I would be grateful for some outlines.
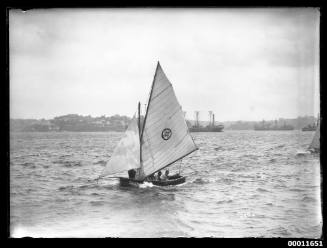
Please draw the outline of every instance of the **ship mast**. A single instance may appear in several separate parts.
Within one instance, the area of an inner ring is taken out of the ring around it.
[[[199,127],[199,111],[195,111],[195,126],[198,127]]]
[[[209,126],[212,126],[212,113],[214,112],[210,111],[209,112]]]

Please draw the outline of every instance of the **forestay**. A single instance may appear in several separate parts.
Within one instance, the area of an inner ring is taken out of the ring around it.
[[[312,142],[309,147],[309,149],[313,149],[318,150],[320,149],[320,121],[318,121],[318,125],[314,136]]]
[[[147,176],[171,164],[194,151],[198,149],[189,133],[182,109],[176,97],[172,86],[162,69],[159,63],[158,63],[151,91],[142,134],[142,161],[144,174]]]
[[[137,118],[134,116],[130,124],[124,134],[124,135],[116,147],[101,176],[105,176],[111,174],[127,171],[131,169],[140,168],[140,153],[139,132],[137,122]]]

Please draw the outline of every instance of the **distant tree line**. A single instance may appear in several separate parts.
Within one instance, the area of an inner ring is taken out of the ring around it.
[[[94,132],[99,131],[125,131],[131,119],[130,117],[117,115],[108,117],[104,116],[97,117],[85,116],[74,114],[70,114],[66,115],[60,116],[48,120],[44,119],[35,120],[37,119],[10,119],[10,131],[35,131],[39,132],[60,131]],[[292,119],[285,119],[281,118],[274,120],[252,121],[231,121],[219,123],[224,125],[226,130],[253,130],[255,125],[260,125],[264,122],[265,125],[291,125],[296,129],[300,129],[311,124],[316,123],[317,119],[312,116],[305,116]],[[195,124],[193,120],[185,120],[189,128],[190,127]],[[207,122],[201,122],[201,125],[205,126]]]
[[[125,131],[130,121],[130,117],[124,116],[116,115],[108,117],[104,116],[97,117],[85,116],[74,114],[67,114],[69,115],[59,116],[49,120],[41,119],[42,120],[28,119],[10,119],[10,131],[35,131],[39,132],[58,131],[75,131],[79,132],[112,131]]]
[[[225,125],[225,129],[236,130],[253,130],[255,126],[270,126],[272,127],[277,126],[290,125],[294,127],[294,129],[301,129],[306,126],[311,125],[317,122],[317,118],[316,118],[312,116],[303,116],[293,119],[287,119],[281,118],[273,120],[252,121],[242,121],[228,122],[224,123]]]

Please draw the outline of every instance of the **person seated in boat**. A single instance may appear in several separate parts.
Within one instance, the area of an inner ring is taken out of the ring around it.
[[[161,176],[162,174],[160,170],[157,174],[156,180],[160,181],[161,180]]]
[[[129,179],[135,179],[136,171],[133,169],[129,170],[128,169],[128,173]]]
[[[168,180],[169,178],[168,174],[169,176],[169,170],[166,170],[165,173],[161,178],[163,180]]]

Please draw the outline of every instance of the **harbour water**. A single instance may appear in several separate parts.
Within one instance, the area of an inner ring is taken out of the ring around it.
[[[119,186],[117,179],[101,179],[97,183],[94,179],[100,174],[122,134],[117,132],[50,132],[40,133],[32,132],[10,133],[10,228],[12,237],[30,236],[35,237],[287,237],[320,238],[322,228],[320,174],[320,164],[319,155],[307,153],[306,149],[311,142],[314,132],[288,131],[226,131],[219,133],[191,133],[200,149],[185,158],[170,169],[171,173],[180,169],[183,175],[187,176],[187,182],[179,186],[157,187],[147,183],[139,188],[124,188]]]

